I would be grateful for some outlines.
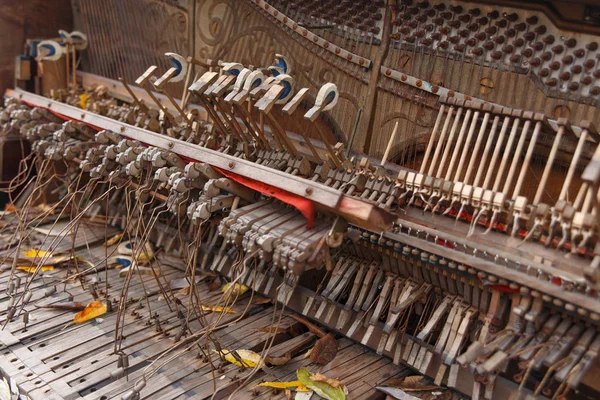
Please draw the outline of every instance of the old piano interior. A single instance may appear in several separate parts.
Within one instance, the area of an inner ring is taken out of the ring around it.
[[[1,62],[0,156],[0,399],[434,399],[600,399],[600,146],[600,7],[596,0],[58,0],[7,2],[0,14]]]

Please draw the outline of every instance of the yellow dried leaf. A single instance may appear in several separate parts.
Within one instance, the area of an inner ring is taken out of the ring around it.
[[[120,233],[115,235],[109,239],[104,243],[104,247],[108,247],[113,245],[119,242],[123,236],[123,233]]]
[[[304,359],[305,359],[309,358],[312,353],[312,352],[314,348],[315,347],[310,348],[302,357]]]
[[[35,249],[32,249],[28,250],[24,250],[23,253],[25,257],[33,258],[38,257],[43,257],[47,256],[50,257],[53,255],[49,252],[43,251],[44,250]]]
[[[85,93],[79,96],[79,102],[80,108],[85,109],[86,109],[87,99],[88,101],[89,95]]]
[[[260,355],[250,350],[244,350],[244,349],[232,351],[224,349],[220,352],[213,350],[218,353],[227,361],[238,366],[246,368],[262,367],[265,364]]]
[[[242,295],[250,289],[246,286],[242,284],[236,283],[232,285],[231,281],[230,283],[225,284],[221,289],[222,293],[227,293],[228,296],[232,295],[237,297]]]
[[[151,245],[149,242],[145,242],[145,244],[143,248],[139,250],[138,249],[138,254],[136,260],[140,263],[141,263],[153,260],[155,256]]]
[[[201,308],[202,311],[213,312],[215,312],[236,313],[236,311],[232,309],[227,307],[217,306],[210,306],[202,305]]]
[[[295,381],[285,382],[263,382],[257,385],[261,387],[269,387],[279,389],[297,388],[294,390],[301,392],[307,392],[312,391],[305,386],[298,380]]]
[[[97,317],[106,313],[107,311],[107,307],[105,303],[98,301],[93,301],[86,306],[83,310],[77,313],[74,317],[73,322],[77,324],[93,319]]]
[[[138,263],[141,264],[145,263],[154,259],[155,255],[152,246],[148,241],[144,243],[143,247],[135,247],[132,242],[128,241],[127,242],[123,242],[119,245],[117,250],[119,254],[122,254],[132,256],[135,249],[136,256],[135,258]]]
[[[31,274],[35,272],[37,267],[33,266],[17,266],[17,269]],[[42,266],[40,269],[42,272],[51,271],[54,269],[54,266],[48,265],[44,265],[46,266]]]

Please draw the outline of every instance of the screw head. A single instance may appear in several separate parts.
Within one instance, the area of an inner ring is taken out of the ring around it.
[[[235,163],[231,161],[231,162],[228,163],[228,167],[231,169],[233,169],[235,165]]]
[[[313,192],[312,188],[309,187],[305,189],[306,196],[307,195],[313,194],[311,193]]]
[[[174,143],[172,142],[168,142],[168,148],[171,149],[174,147]]]

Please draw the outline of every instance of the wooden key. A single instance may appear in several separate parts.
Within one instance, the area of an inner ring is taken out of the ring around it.
[[[358,298],[360,290],[362,287],[363,280],[367,272],[367,263],[363,261],[364,262],[360,262],[358,271],[354,279],[353,286],[347,301],[346,302],[336,324],[336,329],[341,330],[345,327],[349,317],[352,313],[352,309],[355,303]]]
[[[339,298],[344,293],[346,289],[350,279],[355,275],[359,266],[359,260],[354,260],[347,271],[343,276],[339,284],[331,294],[328,299],[332,302]],[[334,312],[338,310],[338,306],[332,303],[328,310],[324,321],[328,324],[332,323],[332,319],[334,315]],[[338,318],[341,318],[341,315],[338,315]]]
[[[361,341],[362,345],[366,345],[369,341],[377,323],[385,306],[388,302],[388,297],[391,292],[393,287],[393,283],[396,278],[396,276],[392,274],[388,273],[385,279],[385,282],[382,289],[379,294],[379,298],[377,304],[373,313],[369,321],[369,325],[366,332]]]
[[[425,342],[434,329],[436,328],[442,317],[450,307],[450,306],[454,304],[457,298],[456,296],[446,296],[442,301],[426,324],[420,332],[416,336],[419,341]]]

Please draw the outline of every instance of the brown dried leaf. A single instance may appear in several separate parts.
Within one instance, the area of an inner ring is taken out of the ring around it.
[[[414,376],[409,376],[402,379],[402,382],[406,384],[412,384],[419,383],[423,378],[423,376],[419,375],[412,375]]]
[[[398,379],[392,379],[384,383],[382,386],[393,387],[398,387],[403,384],[404,379],[402,378]]]
[[[316,325],[303,318],[300,317],[294,314],[286,314],[286,316],[290,317],[301,323],[306,326],[309,330],[311,332],[321,338],[323,338],[326,334],[325,332]]]
[[[274,366],[278,366],[283,365],[290,361],[291,357],[291,352],[287,352],[284,356],[276,357],[267,355],[265,358],[265,362],[269,364]]]
[[[327,384],[333,387],[334,388],[340,388],[344,386],[344,384],[342,381],[332,378],[326,376],[319,373],[315,373],[309,377],[310,380],[314,382],[322,382]]]
[[[219,279],[215,279],[208,284],[208,288],[209,292],[212,292],[220,289],[221,285],[221,283]]]
[[[188,286],[181,289],[177,292],[178,294],[186,296],[189,295],[190,291],[190,286]]]
[[[434,385],[429,385],[420,383],[424,376],[418,375],[414,375],[403,378],[390,380],[385,383],[385,386],[390,387],[402,389],[404,391],[409,392],[426,391],[441,390],[442,388],[438,386]]]
[[[334,336],[330,333],[317,340],[310,354],[310,360],[315,363],[325,365],[332,361],[336,357],[338,348],[337,342]]]
[[[66,303],[59,303],[39,306],[35,305],[36,308],[54,309],[65,310],[80,311],[84,309],[85,309],[86,305],[82,303],[78,302],[68,302]]]
[[[260,305],[271,303],[271,299],[269,298],[258,297],[254,297],[252,301],[253,304]]]

